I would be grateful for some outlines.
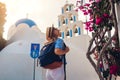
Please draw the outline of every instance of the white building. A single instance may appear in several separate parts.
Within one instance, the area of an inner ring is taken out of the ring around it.
[[[84,34],[84,29],[83,22],[77,17],[79,17],[78,12],[75,11],[75,9],[74,4],[69,4],[68,2],[61,8],[62,12],[58,17],[58,26],[61,32],[61,36],[62,38],[70,48],[70,52],[68,53],[66,59],[67,57],[67,80],[80,80],[78,79],[87,80],[98,80],[98,77],[93,68],[87,59],[86,56],[87,49],[89,44],[89,40],[91,39],[89,35]]]

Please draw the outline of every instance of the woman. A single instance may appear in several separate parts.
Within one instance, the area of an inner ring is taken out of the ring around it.
[[[70,49],[66,46],[64,46],[64,41],[58,37],[60,37],[60,31],[56,28],[52,27],[48,27],[46,31],[46,39],[48,41],[44,44],[48,44],[55,41],[55,51],[54,49],[55,54],[59,55],[63,61],[64,61],[63,58],[64,60],[63,55],[66,54],[69,50]],[[63,62],[62,66],[59,67],[55,69],[47,69],[46,74],[46,76],[47,80],[64,80],[64,62]]]

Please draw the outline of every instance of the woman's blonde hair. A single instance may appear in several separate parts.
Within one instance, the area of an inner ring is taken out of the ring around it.
[[[51,27],[47,27],[46,32],[46,39],[49,40],[50,39],[54,40],[58,37],[54,34],[54,30],[57,28],[54,28],[53,26]]]

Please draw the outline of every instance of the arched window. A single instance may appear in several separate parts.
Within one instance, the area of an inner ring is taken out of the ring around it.
[[[63,18],[63,23],[62,21],[63,25],[65,24],[65,20]]]
[[[71,16],[70,20],[73,21],[73,18]]]
[[[69,16],[69,20],[71,24],[73,21],[73,16],[70,12]]]
[[[76,36],[81,34],[81,32],[80,27],[78,27],[75,25],[73,29],[73,33],[74,32]]]
[[[73,23],[73,17],[71,15],[70,22],[71,23]]]
[[[77,25],[74,25],[73,30],[74,33],[78,33]]]
[[[75,27],[74,33],[78,33],[78,29],[76,28]]]
[[[69,33],[69,29],[66,33],[66,37],[67,36],[71,35]]]
[[[65,25],[66,24],[65,21],[65,17],[63,16],[61,16],[61,25]]]
[[[69,10],[69,6],[66,6],[66,12],[70,11]]]
[[[67,11],[70,9],[66,8],[66,12]]]

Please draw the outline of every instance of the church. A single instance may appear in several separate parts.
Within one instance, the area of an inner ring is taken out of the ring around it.
[[[42,69],[37,62],[37,59],[32,57],[31,58],[30,52],[31,54],[31,44],[39,44],[41,49],[45,40],[45,34],[40,31],[42,30],[39,30],[37,24],[32,19],[26,18],[24,18],[19,20],[9,28],[8,34],[7,38],[8,38],[7,46],[0,52],[1,53],[0,60],[1,65],[0,66],[0,80],[45,80],[45,69]],[[70,49],[70,50],[66,57],[67,61],[66,72],[67,76],[67,80],[90,80],[98,80],[97,74],[95,72],[93,68],[89,62],[86,57],[86,53],[90,38],[90,36],[84,33],[84,28],[83,23],[82,21],[78,19],[78,12],[76,12],[74,8],[74,4],[71,4],[67,2],[66,3],[61,9],[61,13],[62,14],[58,15],[58,28],[60,29],[61,33],[61,37],[69,47]]]

